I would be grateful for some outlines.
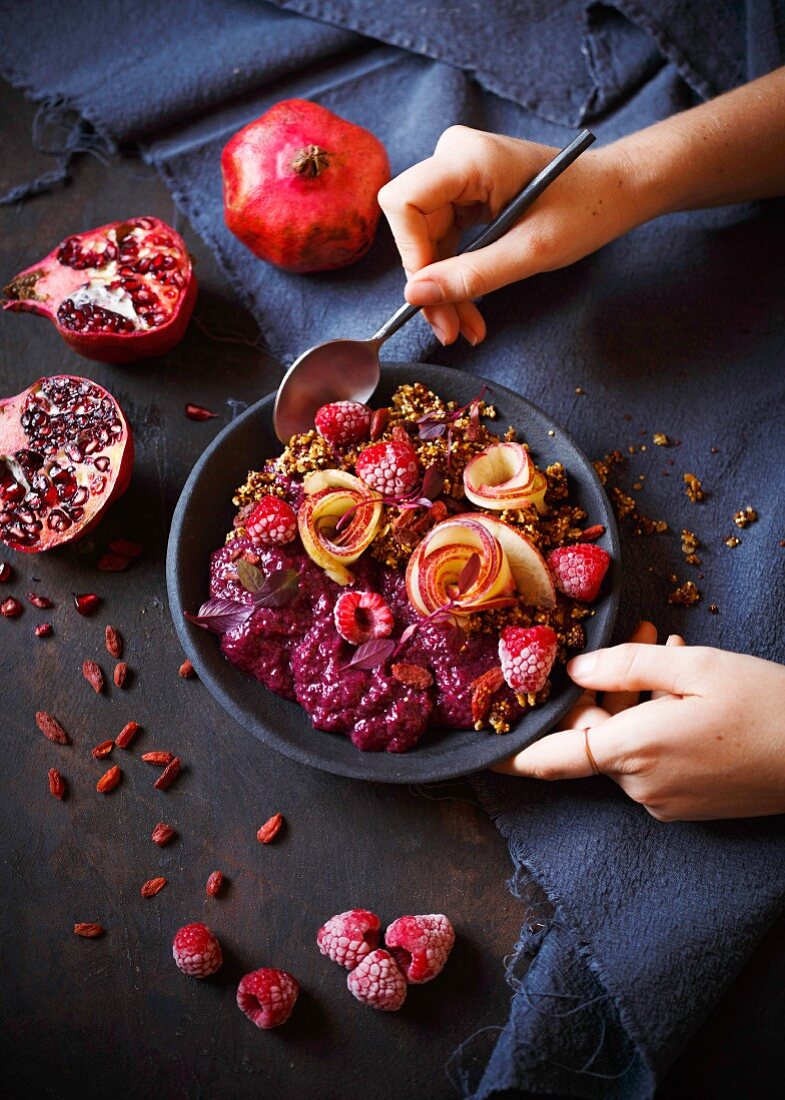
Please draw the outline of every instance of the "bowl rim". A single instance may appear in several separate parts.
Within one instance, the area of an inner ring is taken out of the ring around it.
[[[242,685],[252,684],[276,706],[295,707],[307,721],[306,712],[296,703],[281,699],[226,660],[220,652],[217,637],[188,623],[184,616],[182,560],[187,542],[188,506],[198,484],[216,454],[248,422],[273,411],[274,391],[251,405],[222,429],[199,456],[182,489],[171,521],[166,560],[166,579],[170,612],[179,639],[198,676],[218,704],[247,731],[292,760],[349,778],[399,784],[441,781],[458,778],[488,768],[548,732],[579,698],[582,689],[569,683],[541,707],[528,713],[506,736],[492,735],[495,748],[472,766],[448,759],[458,754],[446,736],[440,745],[411,749],[407,753],[363,752],[357,748],[346,760],[330,759],[328,747],[335,737],[351,746],[349,738],[309,728],[321,741],[314,741],[315,749],[306,750],[269,725],[265,725],[241,703]],[[544,422],[580,459],[581,477],[602,503],[604,514],[592,521],[604,523],[606,530],[603,540],[613,559],[598,609],[600,615],[599,642],[591,648],[599,648],[610,641],[620,601],[621,579],[620,541],[614,513],[595,469],[567,431],[533,402],[496,382],[439,365],[415,363],[382,363],[382,380],[402,368],[437,392],[446,390],[445,376],[471,377],[480,387],[485,381],[495,399],[504,396]],[[546,707],[549,719],[543,727],[524,730],[525,740],[521,740],[520,727],[527,716],[542,714]],[[234,485],[240,485],[249,465],[241,460]],[[487,730],[476,733],[478,747],[489,746]],[[219,673],[212,669],[211,651],[220,654]],[[216,547],[220,545],[225,529],[217,536]],[[575,471],[568,468],[568,475],[575,479]]]

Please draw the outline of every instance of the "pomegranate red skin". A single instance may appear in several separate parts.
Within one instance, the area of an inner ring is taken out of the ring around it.
[[[64,532],[46,531],[45,536],[36,545],[26,545],[8,538],[1,539],[7,546],[24,553],[38,553],[81,538],[99,523],[107,507],[122,496],[130,483],[134,457],[134,445],[132,429],[116,399],[97,383],[77,376],[67,375],[58,375],[39,379],[19,394],[8,398],[0,399],[0,459],[30,446],[30,440],[21,423],[21,417],[28,395],[38,390],[45,381],[70,381],[76,384],[86,382],[111,398],[114,403],[123,431],[120,441],[111,449],[116,464],[112,466],[114,481],[100,497],[91,498],[86,505],[84,518]]]
[[[86,282],[85,270],[65,266],[58,261],[57,254],[64,242],[60,242],[46,257],[21,272],[4,289],[3,310],[36,313],[50,320],[65,343],[82,357],[111,364],[123,364],[166,354],[182,339],[195,304],[197,292],[197,283],[184,241],[168,224],[150,215],[142,219],[153,224],[153,232],[159,229],[172,237],[183,250],[186,285],[169,320],[157,327],[130,333],[95,333],[74,331],[62,325],[57,318],[57,311],[63,300]],[[110,230],[128,223],[112,222],[81,234],[74,234],[88,241],[101,238]],[[136,217],[127,222],[139,221]]]
[[[224,211],[227,227],[257,256],[285,270],[300,274],[342,268],[360,259],[372,244],[380,214],[377,192],[391,177],[385,146],[371,133],[315,103],[300,99],[283,100],[233,136],[223,150],[221,163],[224,186]]]

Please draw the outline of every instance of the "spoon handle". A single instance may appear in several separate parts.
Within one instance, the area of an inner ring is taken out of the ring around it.
[[[585,128],[533,178],[521,190],[487,227],[458,254],[472,252],[495,242],[517,223],[521,216],[554,180],[582,154],[595,140],[595,135]],[[381,326],[371,339],[381,344],[397,331],[422,308],[405,303]]]

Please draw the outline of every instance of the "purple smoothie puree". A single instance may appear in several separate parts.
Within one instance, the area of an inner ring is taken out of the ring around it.
[[[347,735],[360,750],[404,752],[414,747],[429,727],[472,728],[470,684],[485,671],[498,664],[497,636],[489,634],[473,634],[459,654],[449,647],[445,627],[428,622],[402,648],[393,660],[429,668],[435,684],[424,690],[402,684],[391,673],[391,661],[369,670],[346,667],[356,650],[336,632],[332,611],[339,594],[348,590],[336,584],[307,556],[298,539],[283,547],[258,548],[242,536],[214,553],[211,560],[211,594],[251,604],[252,598],[235,577],[235,560],[239,550],[260,555],[259,567],[266,573],[282,567],[298,570],[301,585],[294,601],[280,608],[260,608],[242,625],[223,634],[221,645],[228,660],[263,683],[270,691],[299,703],[306,711],[316,729]],[[380,592],[395,615],[394,639],[420,617],[408,602],[403,574],[366,556],[350,567],[356,579],[349,589]]]

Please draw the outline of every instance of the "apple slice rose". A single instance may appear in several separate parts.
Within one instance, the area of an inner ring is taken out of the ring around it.
[[[517,591],[525,605],[551,610],[556,606],[556,596],[553,578],[542,555],[523,533],[492,516],[480,513],[465,513],[460,519],[471,519],[485,526],[499,542],[509,563]]]
[[[512,508],[519,508],[533,504],[542,515],[547,511],[544,500],[547,484],[545,477],[534,465],[526,448],[516,442],[503,442],[494,445],[477,455],[468,462],[463,472],[464,490],[468,499],[476,505],[496,511]]]
[[[498,540],[485,525],[472,518],[462,516],[438,523],[418,545],[410,558],[406,573],[406,588],[409,601],[421,615],[429,616],[441,608],[450,608],[458,618],[470,612],[510,605],[515,602],[515,582],[506,556]],[[476,578],[459,595],[459,580],[469,560],[474,556],[479,560]]]
[[[304,481],[305,496],[298,510],[298,529],[304,547],[310,558],[318,565],[337,583],[344,586],[352,582],[353,576],[346,567],[356,561],[372,542],[383,512],[381,497],[357,478],[345,471],[332,469],[311,473]],[[345,515],[349,518],[340,523]]]

